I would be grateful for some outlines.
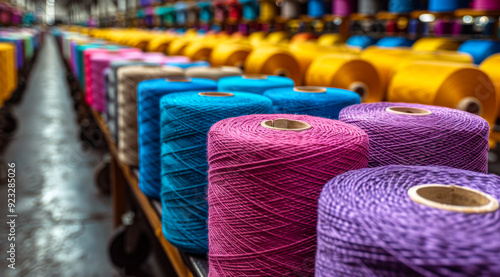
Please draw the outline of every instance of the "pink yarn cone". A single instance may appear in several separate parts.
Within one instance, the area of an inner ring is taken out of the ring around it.
[[[329,119],[303,115],[275,114],[271,115],[250,115],[222,120],[212,126],[208,135],[209,186],[208,191],[209,214],[208,225],[209,247],[209,276],[313,276],[316,240],[317,203],[322,186],[332,178],[347,171],[366,167],[368,159],[368,138],[365,132],[355,126]],[[278,124],[282,118],[309,124],[310,128],[303,130],[277,130],[262,126],[263,122]]]

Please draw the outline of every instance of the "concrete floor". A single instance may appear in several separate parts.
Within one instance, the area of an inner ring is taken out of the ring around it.
[[[79,141],[79,129],[76,123],[65,75],[65,69],[53,37],[48,36],[31,73],[23,101],[14,111],[18,119],[18,130],[0,158],[0,176],[6,177],[6,162],[16,162],[16,214],[18,215],[16,227],[16,270],[8,269],[6,260],[8,224],[0,224],[0,243],[1,247],[0,276],[48,276],[95,277],[115,275],[107,256],[107,244],[112,232],[111,203],[109,196],[100,195],[93,183],[94,168],[99,162],[101,153]],[[5,178],[0,184],[0,204],[6,206],[7,190]],[[7,219],[5,207],[0,207],[2,222]]]

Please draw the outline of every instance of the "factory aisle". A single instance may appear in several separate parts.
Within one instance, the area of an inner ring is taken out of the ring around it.
[[[59,55],[55,39],[51,36],[47,36],[32,72],[23,101],[14,111],[18,119],[18,131],[2,155],[1,167],[1,175],[5,179],[7,162],[16,163],[16,238],[16,270],[8,269],[3,258],[1,263],[0,276],[83,276],[88,277],[113,276],[113,270],[107,256],[107,243],[112,231],[112,214],[110,197],[99,194],[92,181],[95,167],[100,159],[100,152],[78,141],[79,131],[65,76],[65,67]],[[7,195],[6,179],[0,187],[1,204],[6,203]],[[7,234],[9,230],[8,224],[1,224],[0,233]],[[2,252],[7,250],[6,240],[2,239]],[[6,219],[5,209],[0,209],[3,213],[2,218]]]

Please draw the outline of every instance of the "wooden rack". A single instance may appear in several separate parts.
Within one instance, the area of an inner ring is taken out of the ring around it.
[[[167,241],[163,235],[162,231],[161,214],[161,204],[156,200],[149,200],[141,191],[138,184],[138,175],[131,167],[120,162],[118,158],[117,147],[110,134],[106,124],[99,113],[89,107],[92,115],[98,125],[104,136],[109,148],[111,157],[111,186],[113,206],[113,220],[115,228],[122,226],[122,216],[126,211],[126,196],[127,186],[130,189],[137,200],[142,211],[145,215],[155,236],[171,263],[178,277],[202,277],[207,276],[208,270],[208,264],[205,257],[192,256],[181,252]]]

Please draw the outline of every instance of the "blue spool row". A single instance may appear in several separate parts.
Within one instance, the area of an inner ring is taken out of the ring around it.
[[[162,203],[163,231],[166,239],[181,250],[189,253],[206,254],[208,250],[208,234],[207,230],[208,206],[206,199],[208,165],[207,160],[207,134],[211,126],[222,119],[249,114],[265,114],[270,112],[272,103],[268,98],[255,94],[239,92],[232,92],[235,96],[221,97],[202,96],[195,92],[185,92],[181,93],[173,93],[162,97],[160,104],[161,115],[160,119],[161,133],[161,142],[162,190],[161,195]]]
[[[241,76],[225,77],[220,79],[218,83],[218,90],[231,92],[234,91],[242,91],[249,92],[262,95],[265,91],[273,88],[292,87],[294,86],[294,81],[286,77],[276,76],[265,76],[261,77],[266,79],[259,79],[255,78],[251,79],[249,77]]]
[[[176,2],[174,5],[176,12],[176,23],[182,25],[186,24],[187,20],[187,4],[184,2]]]
[[[418,8],[418,1],[416,0],[390,0],[389,3],[389,11],[395,13],[408,13]]]
[[[161,166],[160,119],[160,110],[159,105],[161,97],[174,92],[193,91],[212,91],[217,89],[217,83],[212,80],[194,78],[178,81],[174,78],[172,79],[157,79],[144,81],[139,83],[137,91],[138,95],[138,132],[139,154],[139,174],[140,172],[139,186],[143,193],[148,196],[154,198],[160,198],[161,184]]]
[[[487,58],[492,55],[500,52],[500,41],[486,40],[468,40],[461,45],[458,50],[460,52],[464,52],[470,54],[473,58],[475,64],[479,64],[483,62]]]
[[[213,16],[212,8],[210,2],[199,2],[198,5],[199,9],[200,7],[199,18],[202,23],[208,23],[212,20]]]
[[[358,104],[361,102],[360,96],[356,93],[348,90],[332,88],[324,88],[325,92],[299,92],[292,88],[277,88],[266,91],[264,95],[272,100],[273,104],[273,113],[282,114],[302,114],[327,118],[334,119],[338,119],[340,111],[344,108],[351,105]]]
[[[321,0],[308,0],[307,3],[307,13],[309,17],[318,18],[323,17],[325,13],[325,1]]]
[[[165,64],[168,65],[178,67],[185,69],[192,67],[210,67],[210,63],[205,61],[198,61],[196,62],[184,63],[174,62],[170,62]]]
[[[429,0],[429,5],[428,10],[434,12],[449,12],[454,11],[461,8],[467,8],[468,6],[468,0]]]
[[[402,37],[384,37],[377,42],[376,45],[382,47],[408,47],[412,46],[415,41]]]
[[[239,1],[243,6],[243,11],[242,13],[243,19],[250,21],[257,19],[259,15],[259,5],[257,0],[239,0]]]
[[[368,36],[360,35],[354,35],[356,36],[352,36],[347,40],[346,44],[351,46],[358,47],[364,49],[376,43],[377,41],[376,39]]]

